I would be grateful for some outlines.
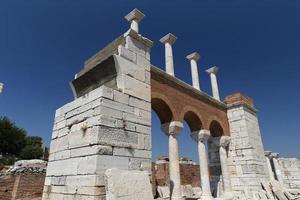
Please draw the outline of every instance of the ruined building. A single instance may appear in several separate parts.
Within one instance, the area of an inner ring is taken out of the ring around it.
[[[215,198],[222,199],[295,199],[297,194],[296,189],[300,189],[300,165],[299,160],[278,158],[278,154],[264,151],[256,110],[252,99],[242,94],[238,93],[227,96],[223,102],[220,98],[217,80],[218,67],[214,66],[207,70],[211,80],[213,97],[202,91],[199,82],[197,63],[200,57],[196,52],[185,57],[191,62],[192,80],[192,86],[175,77],[174,70],[172,47],[177,38],[170,33],[159,40],[165,47],[165,72],[151,64],[151,49],[153,42],[139,33],[139,23],[145,15],[136,8],[125,17],[131,24],[131,28],[85,62],[82,70],[78,72],[71,84],[75,99],[60,108],[56,111],[43,197],[43,200],[76,199],[111,200],[115,199],[124,200],[144,200],[153,199],[150,185],[152,153],[151,128],[151,110],[156,111],[161,123],[161,129],[169,139],[169,179],[170,199],[175,200],[184,199],[180,177],[178,135],[182,132],[184,120],[189,125],[191,137],[198,145],[198,149],[200,164],[200,199],[206,200]]]

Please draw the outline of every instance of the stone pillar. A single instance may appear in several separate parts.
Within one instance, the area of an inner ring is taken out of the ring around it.
[[[131,23],[131,29],[138,33],[139,31],[139,25],[138,23],[143,19],[145,15],[142,12],[135,8],[135,9],[130,12],[130,13],[125,16],[125,19],[129,22]]]
[[[191,135],[194,140],[198,142],[198,149],[200,165],[200,174],[201,182],[202,194],[200,198],[201,200],[212,199],[213,199],[211,192],[209,175],[207,154],[205,145],[205,141],[210,137],[210,131],[208,130],[202,130],[193,132],[192,133]]]
[[[2,83],[0,83],[0,95],[2,93],[4,84]]]
[[[198,71],[197,61],[200,59],[200,55],[196,52],[195,52],[191,54],[186,57],[189,61],[190,59],[191,67],[192,81],[193,87],[199,90],[201,90],[200,87]]]
[[[224,199],[230,199],[229,196],[232,197],[233,197],[233,195],[231,185],[231,179],[228,168],[228,158],[227,149],[229,146],[230,141],[230,137],[228,136],[222,136],[220,139],[220,150],[219,148],[220,159],[222,174],[224,190],[223,197],[227,197]]]
[[[278,162],[279,154],[280,153],[272,153],[271,156],[272,154],[272,159],[274,166],[275,174],[278,182],[283,186],[284,186],[284,183],[282,173]]]
[[[173,122],[162,124],[161,129],[169,138],[169,165],[170,185],[170,195],[172,200],[183,200],[181,190],[180,171],[179,158],[178,147],[178,143],[177,136],[181,133],[183,128],[183,124],[181,122],[177,121],[173,121]]]
[[[266,159],[267,168],[269,175],[270,182],[273,182],[275,179],[274,174],[272,168],[271,161],[269,160],[272,160],[272,154],[271,156],[272,152],[270,151],[265,151],[265,155]]]
[[[166,73],[167,73],[173,76],[174,76],[174,70],[173,53],[172,46],[175,42],[178,39],[172,34],[170,33],[168,34],[162,38],[160,40],[161,43],[165,44],[165,55]]]
[[[220,101],[220,98],[218,86],[216,75],[218,73],[219,69],[219,68],[215,66],[211,68],[210,68],[207,70],[205,71],[210,74],[211,82],[212,91],[213,95],[214,98]]]

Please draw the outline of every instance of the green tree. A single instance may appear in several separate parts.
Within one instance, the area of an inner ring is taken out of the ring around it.
[[[22,150],[20,154],[20,158],[23,159],[40,159],[43,155],[42,142],[42,138],[37,136],[30,136],[26,137],[26,145]]]
[[[25,130],[18,127],[11,121],[6,117],[0,117],[0,153],[4,156],[9,155],[13,155],[18,156],[23,148],[26,146],[26,132]]]

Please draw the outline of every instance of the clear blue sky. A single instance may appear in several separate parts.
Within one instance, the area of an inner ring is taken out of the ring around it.
[[[68,83],[82,67],[85,60],[128,29],[129,25],[123,17],[136,6],[147,15],[140,25],[140,32],[156,43],[151,54],[153,65],[164,67],[164,47],[157,41],[169,31],[179,38],[174,46],[175,66],[175,76],[191,84],[190,66],[184,56],[194,51],[198,51],[202,57],[199,64],[202,89],[210,94],[209,76],[203,70],[215,64],[221,68],[218,76],[220,91],[222,97],[237,91],[242,91],[253,98],[258,109],[261,128],[265,149],[280,152],[282,156],[300,157],[300,111],[300,7],[300,0],[254,0],[218,1],[214,0],[156,1],[137,1],[61,0],[18,0],[0,0],[0,81],[5,83],[4,93],[0,97],[0,115],[9,117],[26,130],[31,135],[39,135],[49,144],[55,109],[74,99]],[[167,139],[159,130],[159,122],[154,114],[153,119],[153,156],[156,157],[161,154],[167,154]],[[180,154],[197,160],[197,149],[195,143],[189,138],[187,126],[180,138]]]

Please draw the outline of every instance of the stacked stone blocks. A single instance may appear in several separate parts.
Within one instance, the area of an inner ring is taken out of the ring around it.
[[[113,79],[108,82],[89,92],[60,108],[56,111],[50,150],[50,154],[45,184],[43,199],[105,199],[105,185],[104,174],[107,169],[112,168],[116,168],[126,170],[145,170],[151,173],[151,135],[150,70],[150,47],[152,43],[131,30],[123,34],[125,45],[119,45],[117,49],[118,54],[111,55],[115,61],[117,74]],[[148,46],[144,45],[146,40]]]

